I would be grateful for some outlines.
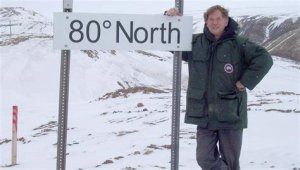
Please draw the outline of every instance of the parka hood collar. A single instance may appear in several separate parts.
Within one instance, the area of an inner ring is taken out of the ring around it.
[[[229,16],[228,24],[227,28],[226,26],[224,32],[220,38],[219,41],[225,40],[226,39],[231,38],[236,35],[237,35],[239,29],[238,25],[239,24],[235,21],[230,17]],[[215,41],[214,35],[210,32],[206,24],[205,23],[204,30],[204,34],[208,40],[209,39],[211,41]]]

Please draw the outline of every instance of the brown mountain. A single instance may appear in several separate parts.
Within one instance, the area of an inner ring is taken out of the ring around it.
[[[262,16],[258,15],[256,16],[244,16],[237,18],[240,24],[241,30],[241,34],[247,37],[252,41],[262,45],[273,55],[288,58],[300,62],[300,17],[296,16],[280,15],[282,16]]]

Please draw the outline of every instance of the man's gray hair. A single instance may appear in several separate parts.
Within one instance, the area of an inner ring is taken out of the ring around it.
[[[218,10],[222,13],[223,17],[228,18],[229,16],[229,10],[228,10],[223,7],[219,5],[214,5],[216,6],[213,6],[207,9],[207,10],[204,14],[204,20],[207,21],[207,20],[209,16],[209,15]]]

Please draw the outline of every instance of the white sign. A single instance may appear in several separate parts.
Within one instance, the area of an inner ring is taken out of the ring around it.
[[[54,13],[54,49],[104,49],[108,50],[112,49],[119,50],[158,50],[181,51],[190,51],[192,44],[192,16],[173,17],[161,15],[148,15],[126,14],[109,14],[87,13]]]

